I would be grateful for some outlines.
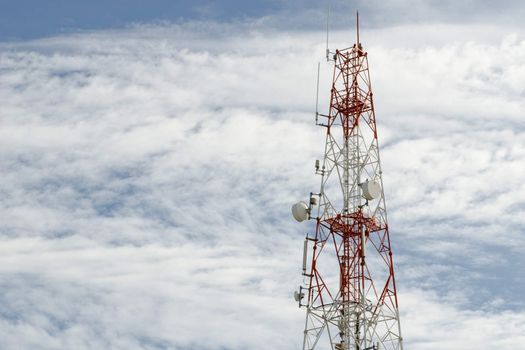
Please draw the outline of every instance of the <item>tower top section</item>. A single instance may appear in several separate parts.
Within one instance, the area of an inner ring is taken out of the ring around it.
[[[362,48],[362,45],[360,41],[360,32],[359,13],[360,12],[356,11],[356,39],[355,44],[351,47],[346,47],[343,49],[336,49],[334,53],[334,51],[330,51],[329,45],[330,12],[330,8],[328,8],[327,18],[326,31],[326,58],[328,62],[336,60],[336,55],[338,52],[342,52],[351,50],[355,50],[357,52],[361,55],[365,54]]]

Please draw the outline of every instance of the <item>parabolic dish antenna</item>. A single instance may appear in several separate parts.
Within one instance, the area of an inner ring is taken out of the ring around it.
[[[307,219],[308,219],[308,206],[305,202],[301,201],[292,206],[292,213],[294,218],[299,222],[301,222]]]
[[[368,181],[368,180],[362,184],[363,196],[364,198],[368,200],[372,200],[378,198],[381,194],[381,188],[378,182],[374,180]]]

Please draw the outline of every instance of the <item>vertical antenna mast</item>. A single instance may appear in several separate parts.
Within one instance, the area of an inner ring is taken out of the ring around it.
[[[327,14],[326,33],[326,58],[328,62],[330,53],[328,44],[329,42],[329,26],[330,8],[330,4],[328,4],[327,9]]]
[[[318,62],[317,77],[316,94],[316,113],[315,111],[316,116],[315,118],[316,126],[318,123],[318,118],[319,114],[318,109],[318,105],[319,89],[319,85],[320,67],[320,62]]]
[[[303,344],[303,350],[403,350],[396,285],[383,185],[376,121],[367,54],[360,43],[359,16],[356,12],[356,42],[353,46],[333,52],[333,60],[328,49],[328,35],[329,23],[327,15],[327,60],[334,62],[333,81],[331,87],[330,107],[328,115],[318,113],[318,98],[316,98],[316,121],[320,117],[325,119],[317,124],[327,129],[323,161],[316,161],[316,174],[321,176],[320,192],[315,194],[311,193],[309,204],[300,201],[291,208],[297,221],[315,220],[315,233],[306,237],[313,243],[304,256],[312,257],[309,264],[303,263],[303,274],[307,280],[295,295],[300,307],[307,307]]]
[[[357,10],[356,15],[356,29],[357,39],[356,43],[359,47],[360,42],[359,33],[359,14]]]

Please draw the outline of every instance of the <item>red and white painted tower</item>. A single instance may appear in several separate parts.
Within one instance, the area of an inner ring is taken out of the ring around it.
[[[292,207],[294,217],[299,221],[310,219],[316,222],[315,232],[307,235],[304,243],[303,272],[305,283],[295,294],[296,301],[306,309],[303,350],[320,349],[345,350],[394,350],[403,349],[395,281],[393,260],[384,193],[378,143],[378,137],[367,55],[359,40],[359,23],[357,29],[357,41],[353,46],[333,52],[327,52],[334,67],[329,114],[316,114],[317,124],[326,129],[326,142],[322,161],[316,161],[316,174],[321,176],[320,192],[311,193],[309,203],[299,202]]]

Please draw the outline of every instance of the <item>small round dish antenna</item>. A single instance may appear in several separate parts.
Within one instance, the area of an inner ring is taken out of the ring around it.
[[[308,219],[308,206],[305,202],[301,201],[292,206],[292,213],[294,218],[299,222],[301,222],[307,219]]]
[[[295,291],[294,293],[294,297],[295,301],[300,302],[304,297],[304,293],[302,291],[302,287],[299,291]]]
[[[374,180],[368,181],[368,180],[362,184],[363,196],[364,198],[368,200],[372,200],[378,198],[381,194],[381,188],[378,182]]]

